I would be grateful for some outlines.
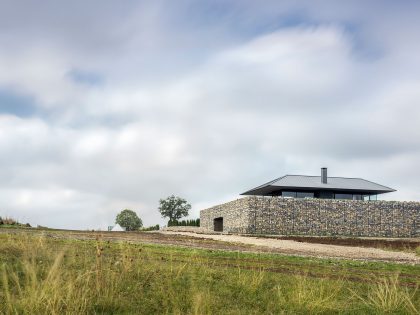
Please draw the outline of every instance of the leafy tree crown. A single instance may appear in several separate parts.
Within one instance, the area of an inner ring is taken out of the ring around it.
[[[164,218],[169,218],[169,221],[175,221],[185,216],[188,216],[188,213],[191,208],[191,206],[185,199],[172,195],[164,199],[160,199],[159,204],[160,202],[159,211]]]
[[[127,231],[132,231],[137,230],[143,226],[143,225],[142,221],[134,211],[128,209],[124,209],[126,210],[123,210],[117,215],[115,223],[118,224],[122,227],[126,228]]]

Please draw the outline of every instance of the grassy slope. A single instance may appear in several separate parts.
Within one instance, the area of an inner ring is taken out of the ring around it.
[[[123,242],[64,240],[18,234],[14,235],[0,235],[0,313],[37,314],[84,314],[88,313],[125,314],[265,314],[345,313],[352,314],[391,313],[414,314],[420,311],[420,294],[416,289],[420,282],[420,266],[314,259],[266,254],[251,254],[217,251],[199,250],[152,245],[130,244]]]

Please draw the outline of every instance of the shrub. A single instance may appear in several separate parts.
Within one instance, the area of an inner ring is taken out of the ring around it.
[[[174,220],[170,220],[168,223],[168,227],[175,226],[192,226],[199,227],[200,225],[200,219],[195,219],[191,220],[184,220],[180,221]]]
[[[12,218],[2,217],[0,217],[0,225],[12,226],[23,227],[31,227],[29,223],[23,224],[20,223],[16,220]]]
[[[2,220],[4,225],[16,225],[17,223],[17,221],[11,218],[3,218]]]
[[[150,231],[159,230],[160,228],[159,224],[155,224],[157,225],[147,227],[140,229],[143,231]]]

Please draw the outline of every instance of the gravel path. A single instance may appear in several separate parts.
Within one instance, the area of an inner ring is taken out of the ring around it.
[[[128,232],[102,232],[55,230],[24,229],[0,228],[0,234],[26,234],[36,236],[42,236],[63,239],[94,240],[98,238],[107,241],[123,241],[140,243],[168,245],[215,250],[275,253],[291,255],[312,257],[349,259],[367,261],[379,261],[412,264],[420,265],[420,257],[412,253],[408,252],[384,250],[379,248],[312,243],[286,239],[267,238],[235,235],[213,234],[209,234],[179,231]]]
[[[420,258],[413,253],[390,251],[374,248],[370,248],[347,246],[332,245],[298,242],[290,240],[284,240],[265,238],[251,237],[234,235],[212,234],[198,234],[190,232],[184,232],[162,231],[163,234],[181,235],[233,243],[238,243],[271,248],[278,250],[287,254],[293,254],[305,256],[321,257],[364,260],[368,260],[387,261],[420,264]]]

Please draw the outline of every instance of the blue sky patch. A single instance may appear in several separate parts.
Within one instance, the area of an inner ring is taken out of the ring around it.
[[[0,114],[9,114],[14,115],[20,117],[28,117],[32,116],[36,113],[37,109],[36,104],[33,98],[25,95],[16,93],[12,91],[5,89],[0,89]]]
[[[97,73],[86,71],[81,70],[77,69],[72,69],[68,74],[68,75],[71,79],[77,83],[89,85],[99,85],[103,84],[104,80],[103,76]]]

